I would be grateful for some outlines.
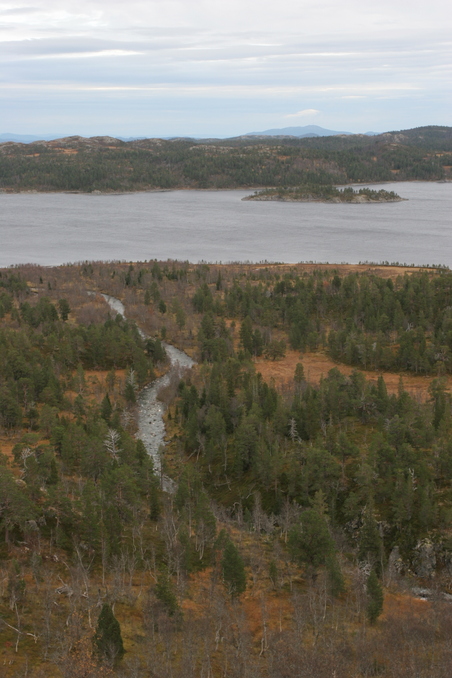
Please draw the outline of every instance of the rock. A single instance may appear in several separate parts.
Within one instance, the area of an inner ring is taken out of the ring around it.
[[[395,579],[400,576],[404,568],[403,561],[401,557],[399,547],[395,546],[392,550],[389,556],[388,563],[388,574],[390,579]]]
[[[434,575],[437,561],[436,554],[436,548],[432,541],[428,539],[424,539],[418,543],[415,549],[415,554],[413,559],[412,568],[416,575],[423,578],[430,578]]]

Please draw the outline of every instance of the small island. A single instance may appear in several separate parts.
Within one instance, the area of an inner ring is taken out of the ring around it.
[[[351,187],[347,187],[343,189],[339,189],[332,185],[307,185],[285,188],[269,188],[256,192],[253,195],[247,196],[242,200],[298,202],[346,203],[379,203],[396,202],[405,200],[393,191],[379,190],[374,190],[367,188],[362,188],[356,191]]]

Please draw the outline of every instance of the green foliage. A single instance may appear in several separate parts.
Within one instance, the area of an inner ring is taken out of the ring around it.
[[[367,580],[366,588],[368,597],[367,610],[367,615],[370,623],[375,624],[383,609],[384,596],[382,587],[379,581],[375,570],[372,570]]]
[[[120,625],[113,612],[111,607],[108,603],[104,603],[98,619],[96,630],[93,640],[93,645],[98,656],[112,664],[121,660],[125,652],[122,639]]]
[[[341,189],[337,189],[332,183],[327,185],[306,183],[300,186],[296,186],[291,188],[285,188],[281,187],[261,190],[246,199],[251,200],[262,200],[275,199],[285,201],[309,201],[340,202],[356,202],[363,199],[374,202],[384,202],[400,200],[400,197],[395,192],[382,190],[378,191],[366,188],[355,190],[351,187]]]
[[[299,524],[294,526],[289,534],[289,545],[293,559],[301,565],[307,566],[309,570],[313,573],[321,566],[325,565],[329,559],[333,556],[335,549],[334,542],[331,536],[326,519],[314,509],[307,509],[302,513]]]
[[[108,423],[112,414],[113,410],[110,399],[108,393],[104,396],[104,397],[101,404],[101,415],[105,420]]]
[[[61,320],[66,321],[68,320],[69,314],[71,311],[69,304],[67,300],[63,298],[59,300],[58,304]]]
[[[358,558],[362,561],[369,563],[377,572],[381,572],[383,555],[383,545],[378,526],[373,513],[373,506],[371,502],[365,509],[363,523],[359,535]]]
[[[279,580],[278,572],[278,568],[276,562],[273,560],[271,560],[269,566],[269,576],[273,586],[276,589],[278,585],[278,578]]]
[[[135,389],[132,383],[131,382],[127,382],[125,388],[125,389],[124,395],[126,400],[129,404],[135,404],[136,400]]]
[[[297,385],[300,385],[305,379],[304,369],[303,364],[299,362],[300,363],[297,363],[294,375],[294,380]]]
[[[161,508],[160,489],[157,480],[153,480],[150,485],[149,490],[149,516],[150,520],[156,522],[161,514],[162,506]]]
[[[286,349],[286,342],[283,340],[278,340],[274,340],[270,341],[265,350],[265,356],[273,360],[281,359],[285,357]]]
[[[243,560],[237,548],[229,538],[226,538],[223,546],[223,550],[221,564],[223,579],[226,587],[229,593],[233,598],[238,596],[246,590],[246,574]]]
[[[169,577],[166,571],[160,573],[158,577],[155,589],[155,594],[157,598],[163,605],[167,613],[171,617],[181,614],[180,608]]]
[[[338,559],[335,553],[331,553],[326,560],[326,566],[330,591],[330,592],[333,597],[339,597],[345,590],[345,582]]]
[[[27,493],[23,492],[15,481],[13,474],[6,469],[1,468],[0,473],[0,531],[3,535],[4,540],[8,542],[12,533],[16,530],[23,532],[28,521],[36,518],[38,511],[33,501],[28,497]]]

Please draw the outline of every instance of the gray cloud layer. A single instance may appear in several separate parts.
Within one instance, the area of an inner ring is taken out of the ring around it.
[[[330,2],[270,2],[266,0],[230,0],[227,6],[217,0],[102,2],[40,0],[32,6],[19,6],[0,2],[0,73],[1,131],[40,133],[67,130],[84,134],[162,135],[183,134],[229,135],[266,127],[286,126],[289,117],[292,124],[315,122],[324,126],[362,131],[431,124],[450,124],[451,52],[449,3],[434,0],[427,5],[400,0],[396,3],[347,2],[346,7]]]

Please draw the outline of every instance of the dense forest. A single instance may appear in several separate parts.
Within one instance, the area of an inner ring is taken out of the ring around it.
[[[5,678],[164,677],[343,678],[370,676],[445,678],[450,674],[452,613],[452,406],[452,273],[446,269],[412,269],[393,266],[275,265],[215,265],[152,261],[142,263],[96,262],[53,268],[26,266],[0,270],[0,664]],[[140,389],[169,368],[165,342],[173,343],[197,360],[194,369],[177,373],[158,396],[165,408],[166,444],[160,451],[161,474],[137,434]],[[127,318],[113,313],[100,292],[122,299]],[[162,490],[161,472],[174,480],[169,492]]]
[[[299,139],[294,137],[242,137],[228,140],[152,139],[124,142],[108,137],[83,138],[79,137],[30,144],[0,143],[0,191],[130,191],[179,188],[222,189],[257,187],[290,187],[304,184],[319,185],[418,180],[439,181],[451,178],[452,156],[452,127],[426,127],[370,137],[359,135]]]

